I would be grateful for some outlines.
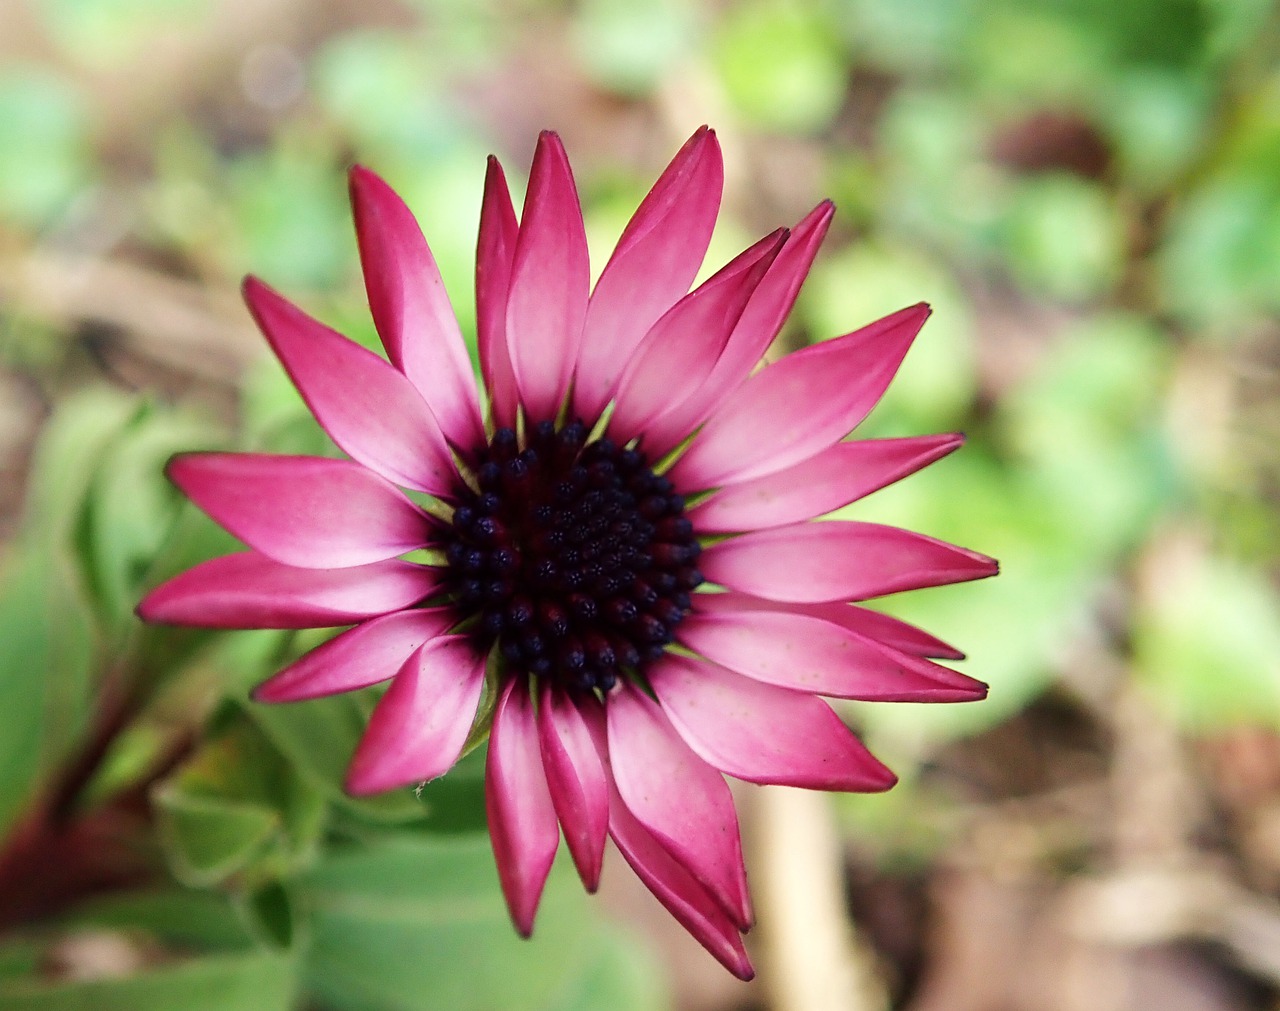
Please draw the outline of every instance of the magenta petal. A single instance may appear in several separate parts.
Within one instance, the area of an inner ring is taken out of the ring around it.
[[[702,886],[631,814],[615,789],[610,804],[610,832],[619,850],[641,880],[668,911],[704,948],[735,976],[745,981],[754,978],[754,971],[736,926]]]
[[[774,685],[834,697],[872,701],[965,701],[985,697],[987,686],[925,660],[900,653],[820,617],[784,610],[724,609],[713,606],[713,610],[691,613],[677,628],[678,641],[703,656],[741,674]],[[700,604],[703,598],[735,597],[731,594],[698,594]]]
[[[506,313],[507,343],[522,402],[532,421],[554,419],[568,389],[580,343],[590,284],[588,255],[582,213],[568,158],[557,134],[542,132],[534,158],[515,250]]]
[[[217,628],[266,629],[318,628],[351,624],[416,604],[436,590],[440,576],[432,569],[397,559],[353,567],[332,569],[305,569],[284,565],[256,552],[250,551],[215,558],[200,564],[153,589],[137,608],[140,618],[150,622]]]
[[[702,593],[694,597],[694,605],[697,610],[713,611],[746,609],[765,610],[781,610],[812,615],[834,623],[900,652],[919,657],[964,660],[963,652],[922,630],[888,614],[840,601],[809,603],[771,601],[745,594],[731,593]]]
[[[682,401],[678,401],[651,426],[645,438],[651,453],[663,454],[678,444],[717,410],[726,397],[744,381],[776,337],[790,312],[834,214],[834,206],[825,200],[796,225],[747,304],[711,374],[696,392]]]
[[[500,426],[515,427],[519,398],[507,344],[506,327],[506,308],[518,232],[518,224],[503,171],[497,159],[491,156],[488,160],[480,219],[475,276],[478,351],[482,375],[488,392],[495,423]]]
[[[798,464],[769,475],[729,485],[691,509],[690,517],[698,531],[711,533],[759,529],[793,523],[817,517],[845,505],[917,471],[958,448],[964,440],[959,434],[920,437],[840,442]]]
[[[458,759],[474,720],[483,687],[486,657],[476,650],[467,636],[442,636],[429,641],[407,660],[375,708],[349,767],[345,787],[349,794],[362,796],[433,779],[447,772]]]
[[[628,809],[723,907],[739,929],[749,929],[752,919],[737,818],[732,796],[721,775],[694,753],[674,729],[658,705],[636,688],[624,687],[611,694],[607,702],[608,744],[614,780]]]
[[[576,867],[588,891],[594,892],[598,886],[608,828],[608,785],[603,765],[582,714],[565,693],[543,681],[538,710],[538,726],[542,759],[552,800]]]
[[[483,428],[477,403],[474,376],[461,333],[434,258],[412,212],[386,182],[367,169],[357,166],[350,172],[350,190],[361,261],[372,317],[392,363],[407,376],[427,403],[446,437],[456,445],[469,448],[483,441]]]
[[[865,748],[822,699],[814,695],[766,684],[734,673],[714,663],[669,654],[649,669],[649,680],[663,708],[682,737],[704,760],[727,774],[755,783],[799,786],[812,789],[871,792],[889,789],[897,778]]]
[[[977,579],[995,575],[998,563],[986,556],[921,534],[878,524],[850,521],[827,521],[803,523],[748,533],[709,546],[699,560],[699,569],[709,581],[765,599],[803,603],[842,600],[859,600],[912,589]]]
[[[781,229],[755,243],[663,315],[649,331],[623,372],[614,395],[615,407],[610,423],[610,432],[623,443],[644,430],[647,424],[674,403],[694,392],[711,371],[747,301],[786,237]]]
[[[508,683],[497,705],[490,738],[486,768],[486,805],[490,834],[502,888],[515,927],[523,937],[531,936],[536,911],[559,841],[557,817],[544,772],[534,713],[527,686],[519,678]]]
[[[962,660],[966,658],[963,652],[919,628],[890,615],[863,607],[838,603],[834,604],[800,605],[833,610],[829,615],[824,609],[821,616],[834,621],[881,642],[890,647],[918,657]]]
[[[454,624],[455,618],[450,608],[413,608],[365,621],[313,649],[260,685],[253,693],[255,701],[272,703],[303,700],[355,690],[390,679],[397,673],[411,654],[426,642],[442,634]]]
[[[588,306],[575,381],[575,409],[584,419],[597,417],[609,399],[619,374],[651,326],[689,290],[707,249],[717,215],[723,183],[723,162],[715,133],[703,126],[684,144],[635,212],[598,280]]]
[[[394,486],[364,466],[347,460],[256,454],[198,453],[178,456],[169,463],[168,475],[195,503],[221,525],[260,552],[284,564],[306,568],[339,568],[384,560],[423,547],[432,529],[425,513]]]
[[[456,472],[440,428],[423,399],[404,376],[380,357],[314,320],[252,276],[244,281],[244,296],[250,310],[313,414],[337,445],[355,459],[397,484],[433,494],[449,494],[456,481]]]
[[[678,485],[694,491],[758,477],[797,464],[842,439],[867,415],[886,389],[930,311],[922,302],[845,336],[804,348],[763,369],[732,392],[695,438],[669,475]]]

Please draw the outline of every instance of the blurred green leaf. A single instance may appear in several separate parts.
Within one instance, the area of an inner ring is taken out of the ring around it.
[[[1134,622],[1134,657],[1142,678],[1155,689],[1158,697],[1186,726],[1201,730],[1241,724],[1280,727],[1280,595],[1263,573],[1232,561],[1175,549],[1155,561],[1161,572],[1158,584],[1151,585]]]
[[[0,70],[0,218],[30,228],[49,225],[93,175],[88,133],[88,115],[83,98],[67,81],[42,68],[12,63]]]
[[[846,73],[842,55],[834,42],[834,30],[819,8],[768,0],[751,0],[727,9],[720,23],[714,51],[716,63],[729,99],[746,119],[763,128],[789,132],[809,132],[820,128],[832,119],[843,98]]]
[[[181,499],[164,475],[166,461],[176,452],[212,448],[217,442],[217,427],[186,415],[144,407],[101,454],[89,493],[84,528],[84,562],[104,616],[113,624],[130,621],[152,562],[172,528]]]
[[[627,95],[640,95],[659,86],[664,76],[692,52],[698,43],[697,6],[669,0],[586,0],[578,9],[574,24],[574,40],[578,58],[593,79],[611,90]]]
[[[159,835],[174,873],[183,882],[197,887],[216,883],[236,874],[253,881],[272,880],[311,858],[319,842],[325,811],[322,795],[304,783],[259,729],[232,708],[221,719],[215,718],[210,736],[178,771],[152,791]]]
[[[145,46],[163,29],[171,30],[197,22],[214,8],[209,0],[38,0],[34,5],[43,15],[48,26],[59,41],[80,59],[101,66],[118,66],[143,55]]]
[[[1119,278],[1124,250],[1124,223],[1104,191],[1083,180],[1065,174],[1022,180],[1008,209],[1004,225],[1005,253],[1010,271],[1030,292],[1073,303],[1095,299],[1106,293]]]
[[[8,1011],[176,1011],[290,1011],[295,989],[295,966],[288,956],[266,952],[206,957],[158,967],[125,977],[56,983],[42,983],[34,981],[0,981],[0,1004]]]
[[[366,725],[368,712],[355,695],[349,693],[305,702],[274,705],[245,703],[247,713],[304,779],[325,798],[364,818],[378,822],[398,822],[415,821],[424,816],[422,806],[409,790],[388,792],[371,798],[354,799],[343,790],[347,766]]]
[[[567,866],[556,867],[544,896],[534,937],[526,942],[513,932],[501,897],[488,839],[480,836],[445,836],[417,839],[391,839],[360,849],[335,852],[297,883],[299,895],[313,910],[306,980],[325,1006],[352,1011],[407,1011],[440,1008],[462,1011],[545,1009],[585,1011],[601,1008],[637,1011],[662,1007],[664,997],[653,984],[647,959],[622,944],[589,915],[580,889]]]

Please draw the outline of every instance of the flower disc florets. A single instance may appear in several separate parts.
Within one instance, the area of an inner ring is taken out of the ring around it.
[[[535,426],[523,450],[513,429],[501,427],[475,457],[475,487],[460,490],[452,524],[446,536],[447,585],[472,632],[486,652],[496,644],[510,671],[551,679],[565,689],[608,692],[625,672],[639,673],[661,655],[690,606],[689,592],[703,581],[695,563],[702,550],[684,513],[685,502],[666,478],[656,474],[642,454],[603,438],[587,443],[587,428],[576,420],[557,430],[549,421]]]

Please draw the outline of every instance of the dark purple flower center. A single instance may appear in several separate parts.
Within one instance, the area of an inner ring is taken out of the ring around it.
[[[695,564],[701,549],[686,515],[684,501],[666,478],[655,474],[642,454],[603,438],[586,445],[587,429],[575,420],[559,430],[545,422],[535,427],[522,451],[513,430],[500,428],[475,457],[478,491],[463,489],[446,542],[448,585],[463,620],[474,619],[473,633],[486,651],[496,643],[510,670],[549,678],[568,689],[609,691],[625,671],[639,672],[661,655],[690,606],[689,593],[704,579]]]

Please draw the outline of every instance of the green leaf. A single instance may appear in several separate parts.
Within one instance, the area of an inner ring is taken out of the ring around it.
[[[217,442],[217,426],[189,416],[144,407],[103,451],[90,490],[85,521],[85,563],[105,616],[115,625],[130,620],[152,562],[172,528],[181,500],[164,475],[165,462],[177,452],[212,448]]]
[[[664,76],[696,47],[699,35],[694,6],[674,0],[588,0],[578,8],[573,28],[578,58],[593,79],[611,90],[626,95],[641,95],[658,86]]]
[[[1103,190],[1081,179],[1065,175],[1054,175],[1023,181],[1008,209],[1004,227],[1005,249],[1008,265],[1016,278],[1032,292],[1065,301],[1078,302],[1094,299],[1106,293],[1119,278],[1124,250],[1124,222]]]
[[[87,183],[90,172],[89,118],[84,99],[68,82],[41,67],[9,64],[0,75],[0,217],[33,228],[49,222],[69,204],[78,190]]]
[[[157,829],[175,875],[183,882],[193,886],[213,884],[242,869],[276,831],[279,822],[274,812],[257,805],[237,802],[226,798],[201,796],[168,785],[153,792],[152,797],[159,821]]]
[[[1153,561],[1160,572],[1141,599],[1134,629],[1134,658],[1143,678],[1184,725],[1199,730],[1244,724],[1280,727],[1280,627],[1275,620],[1280,611],[1280,596],[1263,573],[1235,562],[1200,554],[1184,545],[1172,545]]]
[[[845,68],[841,53],[834,43],[835,32],[818,8],[766,0],[756,0],[728,8],[722,18],[715,48],[716,63],[729,98],[746,119],[767,129],[805,133],[821,128],[833,118],[844,96]]]
[[[409,790],[388,792],[372,798],[354,799],[343,791],[347,764],[366,725],[367,711],[354,694],[348,694],[296,703],[269,705],[245,702],[245,711],[296,769],[301,777],[324,797],[361,817],[377,822],[397,822],[416,821],[424,815],[422,807]]]
[[[547,887],[533,939],[522,941],[511,926],[500,894],[488,839],[472,836],[389,839],[364,848],[335,852],[296,884],[312,911],[306,980],[326,1006],[352,1011],[407,1011],[448,1008],[454,1011],[615,1008],[629,1011],[660,1006],[661,995],[651,986],[629,991],[627,982],[645,974],[647,962],[636,963],[633,951],[613,940],[601,942],[610,933],[588,915],[581,890],[568,867],[558,864]]]
[[[184,766],[151,793],[157,814],[157,830],[175,876],[193,886],[210,885],[237,874],[251,881],[270,881],[312,858],[323,828],[325,809],[321,795],[303,782],[257,726],[245,718],[237,707],[228,707],[212,719],[210,735]]]
[[[289,956],[265,952],[211,956],[156,968],[120,978],[54,983],[29,980],[0,980],[0,1005],[8,1011],[205,1011],[291,1011],[296,985],[294,962]]]

